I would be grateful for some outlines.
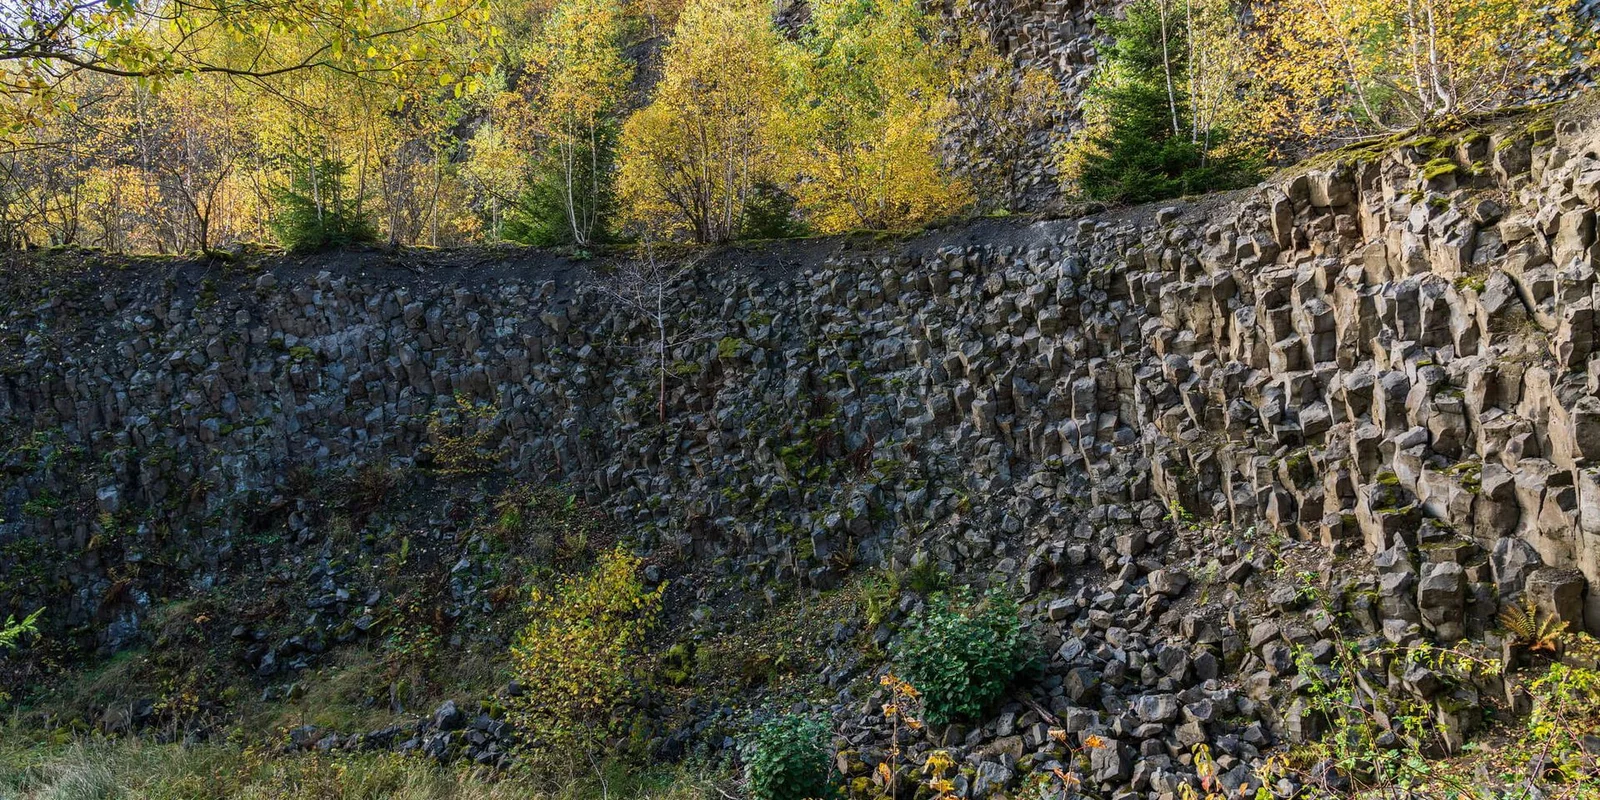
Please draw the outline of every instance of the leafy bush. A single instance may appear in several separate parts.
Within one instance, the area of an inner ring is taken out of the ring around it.
[[[937,725],[978,714],[1001,695],[1009,683],[1032,661],[1032,640],[1023,627],[1016,602],[1000,591],[991,591],[975,602],[966,592],[935,597],[923,613],[915,618],[895,652],[896,670],[922,693],[926,723]]]
[[[1600,777],[1594,774],[1594,751],[1588,741],[1600,727],[1600,671],[1558,663],[1550,665],[1543,674],[1527,685],[1534,704],[1523,735],[1524,753],[1539,753],[1552,774],[1548,775],[1577,790],[1568,796],[1591,797],[1600,792]]]
[[[741,755],[744,761],[747,789],[752,800],[817,800],[831,795],[832,779],[828,747],[829,730],[822,722],[797,715],[785,715],[773,719],[758,728],[753,738],[745,743]]]
[[[370,216],[363,209],[361,196],[350,197],[343,186],[348,165],[335,159],[296,158],[292,163],[290,184],[276,191],[277,209],[269,225],[282,245],[293,252],[308,252],[372,241],[376,236],[376,229]]]
[[[518,700],[514,711],[520,723],[548,746],[593,747],[618,727],[610,712],[630,698],[641,677],[641,650],[647,634],[657,621],[663,587],[647,589],[639,577],[640,560],[620,547],[603,555],[589,572],[564,578],[551,589],[534,588],[527,607],[530,620],[513,645],[511,654],[514,671],[529,690]]]
[[[25,635],[36,635],[38,631],[37,624],[45,609],[41,608],[19,621],[13,616],[8,616],[3,624],[0,624],[0,652],[16,649]]]

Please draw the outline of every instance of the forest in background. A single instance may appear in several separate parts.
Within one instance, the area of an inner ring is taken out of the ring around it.
[[[1089,91],[1071,97],[1046,65],[1021,63],[999,51],[971,8],[900,0],[817,0],[796,9],[750,0],[28,0],[0,14],[0,248],[82,245],[120,252],[180,253],[271,241],[299,251],[357,242],[434,246],[504,241],[582,248],[641,238],[698,242],[909,228],[962,215],[1040,209],[1023,189],[1029,172],[1046,174],[1060,198],[1136,202],[1247,185],[1272,164],[1365,137],[1438,125],[1538,99],[1586,59],[1594,40],[1568,0],[1521,3],[1510,0],[1269,0],[1139,0],[1098,24],[1104,40]]]

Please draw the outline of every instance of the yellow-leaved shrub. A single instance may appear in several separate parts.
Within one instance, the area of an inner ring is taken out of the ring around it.
[[[736,235],[754,189],[772,173],[774,160],[769,127],[781,85],[777,65],[781,40],[770,20],[770,5],[760,0],[695,0],[684,9],[663,59],[662,76],[652,103],[636,112],[625,124],[620,141],[618,193],[627,220],[635,229],[653,236],[690,239],[701,243],[723,241]]]
[[[594,746],[619,729],[615,711],[631,698],[640,678],[641,653],[647,634],[657,621],[664,585],[650,590],[640,576],[641,560],[620,547],[603,554],[587,572],[562,578],[549,588],[533,588],[527,605],[529,622],[519,633],[511,649],[512,665],[525,690],[512,706],[513,717],[537,748],[567,752]]]

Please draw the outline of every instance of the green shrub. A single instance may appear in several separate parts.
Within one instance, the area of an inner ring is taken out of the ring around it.
[[[13,616],[8,616],[3,624],[0,624],[0,652],[16,649],[25,635],[37,635],[38,631],[37,624],[45,609],[41,608],[19,621]]]
[[[1016,602],[1002,592],[991,591],[975,602],[967,592],[935,597],[923,613],[914,619],[895,652],[896,671],[922,693],[926,723],[937,725],[978,714],[1001,696],[1009,683],[1031,662],[1033,642],[1023,627]]]
[[[349,196],[344,186],[348,165],[335,159],[296,158],[292,162],[290,184],[276,191],[277,208],[269,225],[283,246],[293,252],[308,252],[372,241],[376,236],[376,229],[370,217],[363,209],[361,195]]]
[[[1594,774],[1592,745],[1588,743],[1600,726],[1600,671],[1556,662],[1549,665],[1544,674],[1532,680],[1527,687],[1534,703],[1524,731],[1522,752],[1545,754],[1548,772],[1546,776],[1574,790],[1570,797],[1593,797],[1600,793],[1600,777]],[[1570,644],[1577,644],[1577,637],[1568,637]]]
[[[742,749],[747,787],[751,800],[816,800],[829,797],[832,793],[828,727],[819,721],[796,715],[784,715],[771,720],[760,727]]]
[[[579,147],[572,156],[581,167],[570,173],[563,165],[567,162],[557,147],[552,146],[536,157],[531,182],[509,211],[502,233],[506,240],[538,247],[575,246],[585,247],[612,240],[610,225],[615,207],[615,195],[611,177],[615,156],[616,128],[611,124],[600,125],[594,147]]]

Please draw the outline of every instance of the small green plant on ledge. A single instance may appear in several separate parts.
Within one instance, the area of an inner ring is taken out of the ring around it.
[[[796,715],[782,715],[760,726],[742,749],[747,789],[752,800],[823,800],[833,795],[827,726],[820,721]]]
[[[25,636],[38,634],[38,621],[42,616],[44,609],[40,608],[25,618],[19,621],[13,616],[8,616],[4,624],[0,626],[0,653],[15,650]]]
[[[915,618],[894,654],[896,670],[923,693],[925,721],[934,726],[978,714],[1001,696],[1007,687],[1032,661],[1033,640],[1024,628],[1016,601],[1001,592],[992,590],[976,600],[965,590],[934,597],[924,612]]]

